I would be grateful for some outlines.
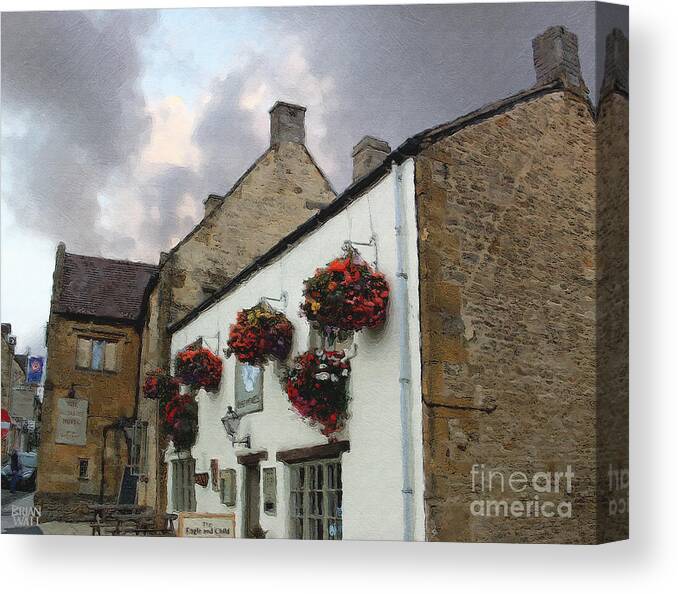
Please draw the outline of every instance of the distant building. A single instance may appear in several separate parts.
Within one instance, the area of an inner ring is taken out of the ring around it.
[[[48,356],[44,394],[36,505],[42,505],[43,518],[65,519],[84,516],[87,503],[115,500],[125,468],[130,458],[129,435],[136,415],[144,295],[158,271],[154,265],[69,254],[63,242],[57,249],[47,340]]]
[[[2,408],[8,412],[11,419],[8,433],[6,437],[2,439],[2,461],[6,461],[8,454],[15,448],[20,451],[31,451],[36,448],[39,432],[39,423],[41,403],[37,395],[37,386],[26,383],[28,359],[28,354],[15,354],[16,338],[12,333],[12,326],[8,323],[2,323],[2,352],[1,356],[2,364]]]

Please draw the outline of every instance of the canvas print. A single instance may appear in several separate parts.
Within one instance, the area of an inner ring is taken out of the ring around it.
[[[626,7],[594,2],[27,12],[2,15],[2,533],[13,534],[149,537],[603,544],[628,537],[628,13]]]

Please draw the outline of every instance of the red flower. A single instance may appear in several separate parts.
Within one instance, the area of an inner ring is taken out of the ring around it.
[[[350,372],[350,364],[344,360],[344,351],[318,351],[314,353],[309,351],[295,358],[294,363],[289,372],[286,384],[286,391],[291,404],[296,411],[312,423],[322,425],[321,433],[328,435],[341,429],[347,413],[348,403],[347,385]]]
[[[357,252],[350,250],[347,257],[335,259],[323,269],[317,269],[314,276],[304,282],[304,292],[305,300],[301,307],[302,313],[311,321],[319,322],[320,327],[342,331],[358,331],[364,328],[374,328],[385,322],[389,293],[388,284],[382,274],[375,271],[358,256]]]
[[[219,357],[206,348],[191,348],[177,354],[175,362],[176,374],[181,381],[183,383],[194,388],[204,388],[208,391],[216,391],[219,386],[222,374],[223,364]]]
[[[230,329],[228,344],[228,354],[235,354],[239,361],[253,365],[263,365],[267,363],[270,357],[285,361],[291,348],[294,328],[291,323],[283,313],[275,311],[264,304],[260,304],[252,308],[241,310],[237,315],[236,322]]]

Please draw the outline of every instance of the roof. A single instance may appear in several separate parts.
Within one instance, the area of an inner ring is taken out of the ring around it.
[[[337,198],[285,237],[241,271],[219,290],[215,292],[183,317],[169,326],[169,331],[174,332],[187,324],[201,313],[237,287],[279,255],[285,252],[305,236],[321,226],[345,208],[384,177],[390,170],[393,163],[401,164],[409,158],[415,156],[432,144],[467,127],[481,122],[512,109],[518,105],[552,93],[567,91],[576,94],[584,99],[582,95],[568,88],[559,80],[545,85],[536,86],[485,106],[449,122],[427,129],[406,140],[386,157],[381,165],[363,177],[356,180]],[[589,108],[593,116],[592,106],[586,97]]]
[[[28,359],[28,355],[26,354],[15,354],[14,357],[15,360],[23,372],[26,373]]]
[[[157,273],[157,266],[144,263],[109,259],[65,253],[59,294],[52,310],[57,313],[102,318],[124,321],[136,321],[142,316],[144,299],[147,287]]]

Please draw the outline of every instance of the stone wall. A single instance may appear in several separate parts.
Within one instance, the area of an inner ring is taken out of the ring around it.
[[[415,162],[419,234],[424,452],[426,487],[427,538],[446,541],[591,543],[596,541],[596,429],[595,146],[594,119],[587,101],[573,92],[559,91],[542,95],[464,128],[425,149]],[[535,503],[547,501],[549,513],[572,508],[572,518],[535,516]],[[568,465],[575,476],[567,493],[567,477]],[[550,477],[552,493],[543,492]]]
[[[302,144],[283,142],[266,152],[223,200],[170,255],[160,273],[168,277],[171,288],[170,322],[177,321],[246,266],[315,213],[319,204],[328,204],[335,196],[328,183]]]
[[[628,438],[629,420],[629,342],[628,261],[629,251],[628,224],[628,183],[629,179],[628,150],[628,95],[613,91],[604,96],[599,105],[597,125],[597,237],[596,262],[598,286],[597,301],[598,317],[597,322],[598,362],[597,436],[599,509],[598,538],[600,542],[628,538],[629,500],[628,472],[629,466]]]
[[[81,508],[80,503],[97,498],[100,492],[102,473],[102,455],[104,447],[104,430],[121,417],[133,418],[138,377],[140,337],[134,326],[98,323],[71,319],[52,313],[48,329],[48,347],[49,357],[42,414],[41,441],[39,451],[39,466],[36,502],[48,509],[57,509],[66,502],[65,513]],[[71,384],[75,384],[76,397],[88,399],[87,444],[82,446],[55,443],[55,431],[57,419],[57,400],[68,397]],[[118,341],[117,358],[117,372],[92,371],[75,368],[78,335],[112,338]],[[108,429],[106,433],[106,450],[104,454],[104,497],[116,498],[124,469],[128,461],[128,447],[122,430]],[[87,479],[79,478],[79,459],[89,459],[89,475]],[[50,506],[51,498],[58,502]]]

